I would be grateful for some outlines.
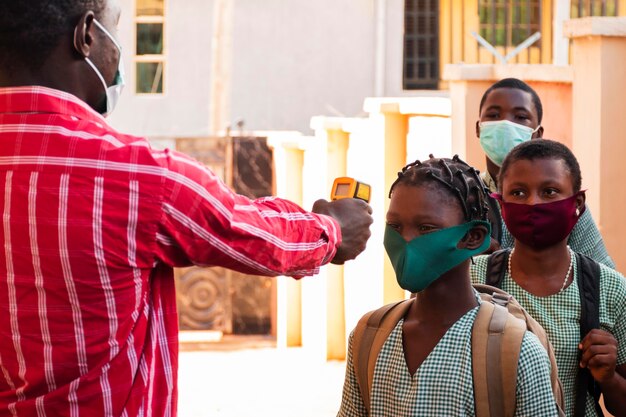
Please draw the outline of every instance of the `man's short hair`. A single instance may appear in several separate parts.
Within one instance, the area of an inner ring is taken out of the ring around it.
[[[581,190],[582,178],[580,167],[576,158],[570,149],[562,143],[547,139],[537,139],[524,142],[516,146],[505,158],[500,169],[498,181],[499,187],[502,187],[502,181],[507,172],[512,164],[520,160],[527,160],[531,161],[545,159],[562,160],[570,173],[574,194]]]
[[[538,116],[538,123],[541,123],[543,114],[543,110],[541,101],[535,90],[523,81],[515,78],[505,78],[495,83],[486,90],[481,99],[479,109],[479,113],[481,112],[487,97],[493,91],[497,89],[506,88],[516,89],[521,90],[530,94]]]
[[[0,0],[0,67],[11,70],[19,69],[22,65],[32,69],[37,69],[41,67],[57,43],[60,36],[71,33],[81,15],[92,9],[98,15],[106,5],[106,0]]]

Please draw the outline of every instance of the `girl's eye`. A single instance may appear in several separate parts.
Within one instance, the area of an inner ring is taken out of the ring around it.
[[[524,191],[520,190],[514,190],[510,192],[510,195],[517,197],[521,197],[524,196]]]
[[[427,233],[435,230],[435,226],[429,225],[419,225],[418,227],[418,231],[421,233]]]
[[[399,225],[397,224],[387,222],[386,225],[391,228],[395,230],[399,230]]]
[[[553,196],[557,194],[558,194],[559,191],[555,189],[552,188],[544,190],[544,194],[548,195],[549,196]]]

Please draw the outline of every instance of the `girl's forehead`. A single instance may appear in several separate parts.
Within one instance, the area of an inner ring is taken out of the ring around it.
[[[510,181],[530,180],[534,181],[559,180],[567,179],[571,178],[571,174],[564,160],[559,158],[537,158],[533,159],[519,159],[511,162],[503,176],[503,182]]]
[[[428,181],[420,184],[408,184],[400,183],[394,188],[391,199],[387,215],[399,215],[416,216],[430,214],[441,216],[449,216],[458,217],[459,213],[463,213],[460,203],[452,194],[448,192],[441,186],[433,182]]]

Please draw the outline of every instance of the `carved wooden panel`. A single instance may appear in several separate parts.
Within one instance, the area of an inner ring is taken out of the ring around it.
[[[274,278],[254,276],[233,272],[232,287],[233,333],[238,334],[269,334],[271,330],[271,304]],[[253,198],[268,196],[273,194],[273,170],[272,153],[266,142],[265,138],[247,137],[233,137],[233,152],[232,187],[237,193]]]
[[[177,300],[179,313],[179,324],[181,329],[192,330],[220,330],[226,333],[232,333],[232,311],[230,293],[230,272],[222,268],[209,268],[192,267],[188,268],[181,268],[176,271]]]
[[[180,328],[190,330],[220,330],[225,333],[246,334],[269,334],[271,330],[273,278],[252,276],[220,268],[206,268],[192,267],[176,270],[177,296]],[[190,138],[177,140],[177,150],[186,153],[206,165],[238,193],[252,198],[273,195],[273,169],[272,154],[264,138],[236,137],[232,138],[216,137]]]

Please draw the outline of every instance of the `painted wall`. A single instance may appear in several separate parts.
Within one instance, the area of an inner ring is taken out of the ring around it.
[[[623,249],[623,239],[626,232],[623,209],[626,205],[626,190],[623,185],[623,180],[625,171],[623,158],[626,153],[626,131],[623,127],[625,112],[623,102],[626,92],[626,82],[623,69],[626,65],[626,17],[610,18],[593,17],[569,21],[563,31],[572,39],[572,64],[574,68],[573,107],[573,149],[580,163],[583,177],[583,187],[588,188],[587,201],[602,234],[608,251],[616,264],[616,269],[622,273],[626,272],[626,253]]]
[[[350,0],[320,0],[313,2],[302,0],[227,0],[232,8],[226,28],[228,37],[232,42],[232,49],[225,55],[228,60],[224,67],[229,71],[226,85],[227,125],[243,119],[246,130],[288,130],[309,131],[310,116],[318,114],[351,116],[362,115],[362,99],[374,93],[375,43],[375,0],[354,2]],[[133,55],[135,46],[134,2],[124,2],[118,35],[124,51],[127,86],[116,111],[110,118],[112,124],[120,130],[153,138],[208,135],[210,128],[213,19],[215,1],[188,0],[166,2],[166,63],[163,95],[135,95]]]
[[[246,129],[261,130],[271,129],[310,132],[309,122],[312,115],[355,116],[361,114],[363,98],[374,93],[374,80],[375,30],[374,0],[359,1],[347,0],[263,0],[237,0],[234,5],[232,78],[230,115],[232,120],[244,119]]]
[[[203,136],[209,133],[208,120],[210,96],[210,68],[213,0],[187,0],[183,1],[166,1],[165,44],[165,52],[164,95],[135,95],[135,72],[132,58],[135,51],[134,2],[130,1],[120,2],[122,9],[118,35],[123,49],[126,77],[126,86],[116,110],[109,118],[112,125],[122,131],[152,138],[198,136]]]

